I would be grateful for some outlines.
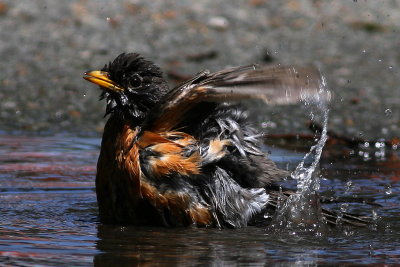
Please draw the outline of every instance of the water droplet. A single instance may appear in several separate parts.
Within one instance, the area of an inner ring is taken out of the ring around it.
[[[345,229],[343,233],[347,236],[353,236],[354,235],[354,231],[353,231],[349,229]]]
[[[386,116],[390,116],[392,114],[392,110],[390,109],[386,109],[384,112]]]
[[[353,182],[352,181],[348,181],[346,184],[345,191],[346,193],[350,191],[351,190],[353,186]]]
[[[383,142],[376,142],[375,144],[375,148],[384,148],[385,147],[385,143]]]
[[[392,188],[391,184],[387,184],[384,186],[385,194],[387,195],[391,195],[392,193]]]
[[[383,150],[375,152],[375,157],[378,158],[383,158],[381,159],[385,158],[385,152],[386,151]]]
[[[84,97],[86,97],[86,94],[83,94]]]
[[[349,205],[348,203],[343,203],[340,208],[341,212],[347,212]]]
[[[363,156],[364,160],[366,160],[370,159],[370,154],[368,152],[364,152]]]
[[[262,128],[276,128],[277,126],[278,125],[274,122],[268,121],[270,122],[262,122],[261,125]]]
[[[372,210],[372,220],[374,221],[378,220],[378,212],[377,214],[376,210]]]

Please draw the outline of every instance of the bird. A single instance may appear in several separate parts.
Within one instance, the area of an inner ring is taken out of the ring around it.
[[[318,69],[311,65],[301,67],[285,66],[266,66],[250,65],[228,68],[218,72],[203,71],[176,87],[170,88],[159,66],[136,53],[122,53],[99,70],[85,72],[83,78],[99,86],[101,90],[100,99],[106,101],[106,115],[108,119],[104,128],[96,176],[96,194],[101,222],[109,224],[136,225],[175,227],[186,226],[233,228],[245,227],[264,214],[267,209],[276,209],[279,199],[286,198],[292,193],[282,191],[279,182],[290,175],[288,171],[280,169],[261,149],[263,134],[254,128],[248,118],[248,111],[241,105],[240,100],[255,98],[272,105],[295,103],[320,91],[323,79]],[[355,225],[365,225],[365,220],[349,214],[341,218]],[[325,211],[324,216],[330,224],[335,224],[336,218],[333,212]]]

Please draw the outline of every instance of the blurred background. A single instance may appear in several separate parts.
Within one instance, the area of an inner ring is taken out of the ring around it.
[[[229,66],[257,63],[268,64],[300,65],[311,63],[317,64],[324,73],[335,98],[331,105],[329,128],[348,137],[362,137],[368,139],[392,139],[398,136],[400,121],[399,54],[400,0],[383,1],[351,0],[346,1],[288,0],[175,1],[171,0],[157,1],[126,0],[114,1],[75,0],[71,1],[36,0],[9,1],[0,0],[0,132],[31,132],[43,134],[50,134],[62,132],[84,134],[101,133],[104,122],[104,103],[98,101],[99,90],[82,79],[83,72],[99,68],[122,52],[137,52],[161,65],[172,86],[206,68],[214,71]],[[272,133],[298,132],[307,131],[308,111],[302,107],[269,107],[257,101],[253,114],[258,126]]]

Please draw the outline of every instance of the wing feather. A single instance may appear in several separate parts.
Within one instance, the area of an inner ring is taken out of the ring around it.
[[[186,114],[200,102],[220,102],[240,100],[248,98],[255,98],[260,99],[269,104],[293,104],[306,99],[320,99],[329,100],[331,96],[329,91],[325,89],[325,82],[324,78],[318,69],[312,65],[300,67],[288,66],[290,67],[279,66],[269,67],[253,65],[235,67],[213,73],[206,71],[201,72],[190,80],[179,86],[173,89],[164,97],[162,102],[153,109],[144,124],[144,128],[149,128],[153,131],[168,131],[176,127]]]

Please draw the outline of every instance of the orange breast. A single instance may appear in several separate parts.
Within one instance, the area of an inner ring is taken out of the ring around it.
[[[103,221],[134,224],[148,224],[149,220],[165,221],[164,217],[166,210],[174,217],[174,221],[181,225],[194,223],[198,225],[210,225],[213,221],[213,217],[208,207],[194,201],[191,195],[185,192],[170,190],[160,192],[154,179],[164,179],[168,175],[178,174],[182,176],[196,175],[200,173],[200,156],[198,152],[187,155],[185,147],[189,145],[196,145],[197,141],[190,135],[179,132],[167,132],[157,133],[146,131],[140,135],[138,128],[132,128],[127,125],[111,124],[107,123],[104,133],[96,180],[96,186],[100,215]],[[146,166],[140,166],[140,159],[141,151],[149,152],[145,162]],[[150,181],[143,172],[143,168],[147,170],[146,175],[152,175]]]
[[[134,215],[137,203],[141,200],[141,194],[140,183],[141,171],[139,159],[139,148],[136,143],[135,139],[137,139],[138,129],[132,129],[126,125],[110,119],[105,126],[100,154],[97,167],[96,182],[96,190],[100,216],[103,221],[113,223],[124,223],[131,220]]]
[[[185,156],[184,153],[185,146],[196,143],[196,140],[191,136],[187,134],[178,132],[165,132],[158,134],[146,131],[142,136],[138,142],[139,147],[142,149],[146,149],[154,155],[149,156],[148,162],[151,173],[154,177],[160,177],[175,173],[186,176],[192,175],[200,173],[200,156],[197,151],[189,156]],[[173,141],[167,138],[173,138],[175,139]]]

